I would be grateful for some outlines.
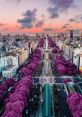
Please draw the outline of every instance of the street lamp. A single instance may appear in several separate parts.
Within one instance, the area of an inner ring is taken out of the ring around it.
[[[79,54],[78,66],[78,71],[80,67],[80,56]]]
[[[29,50],[29,54],[30,56],[30,51],[31,43],[29,41],[28,46]]]

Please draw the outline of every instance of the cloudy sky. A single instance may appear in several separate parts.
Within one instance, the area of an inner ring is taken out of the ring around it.
[[[8,32],[6,33],[13,32],[18,32],[16,33],[25,32],[34,32],[51,31],[55,31],[57,32],[61,31],[65,31],[69,29],[82,29],[82,0],[0,0],[0,32]]]

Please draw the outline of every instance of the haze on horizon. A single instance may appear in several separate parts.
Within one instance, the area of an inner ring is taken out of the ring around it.
[[[82,0],[29,0],[0,0],[0,32],[3,33],[9,33],[14,32],[19,33],[23,32],[23,33],[27,32],[28,33],[48,31],[52,31],[57,32],[65,31],[71,29],[82,29]]]

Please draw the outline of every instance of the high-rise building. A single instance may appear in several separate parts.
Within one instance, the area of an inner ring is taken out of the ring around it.
[[[73,39],[73,30],[70,30],[70,38]]]

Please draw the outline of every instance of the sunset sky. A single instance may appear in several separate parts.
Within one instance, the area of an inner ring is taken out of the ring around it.
[[[0,32],[3,33],[27,33],[28,32],[32,33],[36,32],[51,31],[57,32],[61,31],[65,31],[69,29],[82,29],[82,0],[0,0]]]

